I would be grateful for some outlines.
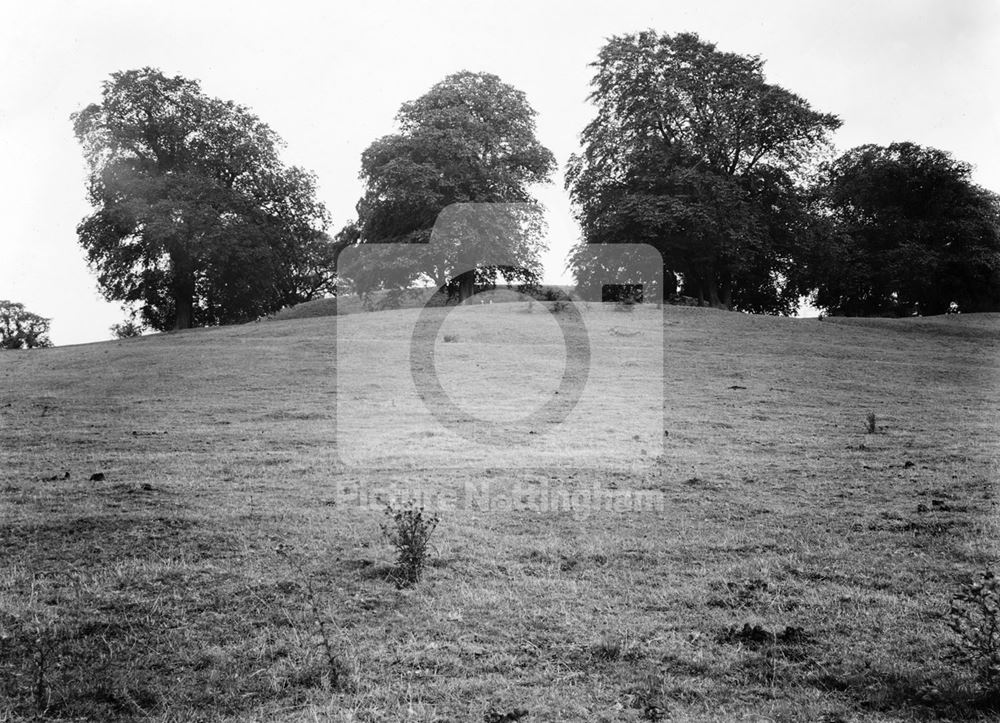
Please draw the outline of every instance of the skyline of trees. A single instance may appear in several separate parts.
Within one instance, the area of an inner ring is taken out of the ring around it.
[[[794,314],[802,297],[831,315],[1000,310],[1000,212],[996,194],[971,182],[971,166],[941,150],[906,142],[855,147],[830,160],[839,117],[813,110],[806,100],[766,80],[761,57],[724,52],[692,33],[661,35],[648,31],[610,38],[594,64],[593,94],[596,116],[581,134],[581,150],[565,163],[566,187],[577,211],[582,240],[568,257],[585,279],[587,271],[578,254],[583,242],[648,242],[663,253],[665,270],[680,292],[710,305],[758,313]],[[335,258],[343,247],[382,240],[425,242],[438,212],[452,202],[532,202],[532,188],[549,180],[557,167],[554,156],[535,137],[535,113],[524,94],[490,73],[454,73],[399,110],[397,133],[375,140],[361,156],[361,176],[366,188],[348,232],[331,240],[313,174],[280,164],[278,135],[244,106],[205,96],[197,82],[146,68],[115,73],[103,85],[102,100],[73,115],[74,130],[89,165],[88,195],[96,210],[79,224],[79,238],[105,299],[122,301],[147,327],[160,330],[244,321],[333,292]],[[499,275],[511,281],[532,279],[489,267],[453,280],[443,268],[424,277],[454,285],[460,299]],[[540,221],[529,229],[537,235],[519,251],[527,269],[538,269]],[[880,208],[878,222],[856,215],[863,195]],[[900,222],[899,208],[908,204],[939,211]],[[422,273],[410,269],[398,279],[412,284]],[[953,214],[941,211],[950,199],[959,206]],[[921,178],[923,195],[910,193]]]

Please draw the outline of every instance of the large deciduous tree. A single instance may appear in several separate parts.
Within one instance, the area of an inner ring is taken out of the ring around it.
[[[788,280],[798,239],[814,230],[803,182],[815,159],[829,146],[829,134],[841,124],[835,116],[814,111],[804,99],[765,80],[761,58],[723,52],[694,34],[660,35],[650,31],[612,38],[599,53],[591,98],[598,113],[582,132],[583,152],[570,159],[566,181],[584,234],[570,258],[579,283],[589,276],[587,243],[650,243],[662,253],[667,279],[680,276],[683,292],[714,306],[759,312],[792,313],[799,292]]]
[[[102,100],[73,115],[72,120],[90,170],[88,192],[94,211],[78,226],[78,235],[105,298],[138,306],[145,323],[158,330],[245,321],[324,292],[331,282],[325,268],[333,260],[325,234],[326,210],[315,198],[315,177],[298,167],[285,167],[278,158],[279,137],[246,107],[204,95],[197,81],[165,75],[156,69],[145,68],[115,73],[103,85]]]
[[[10,350],[15,349],[49,347],[53,345],[48,337],[50,320],[26,310],[23,304],[6,300],[0,300],[0,349]]]
[[[866,145],[850,150],[827,166],[818,190],[821,205],[834,231],[828,242],[817,246],[814,253],[801,267],[802,284],[816,288],[814,304],[834,315],[937,314],[947,312],[953,303],[962,311],[1000,311],[1000,200],[997,195],[971,182],[971,167],[943,151],[910,143],[895,143],[888,146]]]
[[[415,101],[403,104],[397,116],[399,132],[376,140],[363,152],[361,176],[366,190],[358,205],[358,241],[370,244],[427,244],[440,211],[453,204],[534,204],[530,186],[547,181],[555,168],[554,155],[535,138],[535,114],[524,93],[491,74],[464,71],[448,76]],[[365,255],[371,268],[354,268],[354,283],[360,292],[377,286],[402,289],[424,276],[440,286],[451,283],[461,300],[473,293],[474,283],[501,274],[508,280],[530,281],[539,268],[540,235],[536,217],[529,213],[521,216],[515,228],[501,222],[489,243],[500,245],[517,263],[517,267],[499,268],[481,264],[471,271],[464,267],[474,254],[468,234],[458,233],[458,225],[473,214],[455,214],[450,232],[437,239],[425,257],[403,255],[391,247],[373,248]]]

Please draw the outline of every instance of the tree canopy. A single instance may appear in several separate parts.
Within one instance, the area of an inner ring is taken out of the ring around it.
[[[554,155],[535,138],[535,113],[523,93],[492,74],[465,72],[450,75],[416,100],[403,104],[396,118],[400,132],[377,139],[363,152],[361,176],[366,190],[357,207],[359,242],[369,244],[429,244],[434,224],[442,210],[453,204],[533,204],[530,186],[547,181],[555,168]],[[355,283],[360,290],[377,285],[404,288],[423,276],[440,285],[458,283],[461,298],[471,295],[474,280],[502,274],[509,279],[525,279],[539,268],[540,239],[537,218],[523,218],[517,229],[492,236],[518,263],[518,268],[480,265],[472,272],[463,267],[470,248],[459,233],[449,233],[427,248],[427,255],[399,253],[398,248],[371,249],[369,269],[354,269]]]
[[[23,304],[5,300],[0,300],[0,349],[10,350],[15,349],[49,347],[53,345],[48,338],[49,326],[49,320],[26,310]]]
[[[584,237],[570,258],[579,282],[589,276],[587,243],[650,243],[663,254],[666,279],[678,275],[684,292],[710,305],[760,312],[792,313],[799,291],[788,283],[797,239],[810,234],[813,221],[803,186],[807,172],[829,144],[829,134],[841,124],[836,116],[815,111],[803,98],[764,79],[761,58],[723,52],[694,34],[662,35],[650,31],[611,38],[598,55],[591,99],[598,113],[582,132],[583,152],[569,159],[567,182]]]
[[[820,205],[833,230],[828,241],[820,245],[800,270],[804,284],[816,288],[814,304],[832,314],[857,315],[896,314],[941,314],[955,304],[960,311],[1000,311],[1000,198],[971,182],[971,167],[940,150],[909,143],[894,143],[888,146],[864,145],[848,151],[826,167],[819,189]]]
[[[327,211],[315,198],[315,177],[298,167],[285,167],[278,158],[279,137],[246,107],[204,95],[197,81],[167,76],[153,67],[114,73],[103,85],[102,100],[71,116],[89,168],[88,197],[95,210],[78,225],[78,235],[105,298],[139,306],[144,323],[158,330],[244,321],[323,293],[331,285],[332,251],[324,231]]]

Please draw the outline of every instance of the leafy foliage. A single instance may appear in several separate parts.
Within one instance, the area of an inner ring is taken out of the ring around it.
[[[363,152],[361,176],[367,189],[358,204],[360,242],[375,244],[427,244],[440,212],[453,204],[533,204],[528,186],[547,181],[555,167],[554,156],[535,137],[535,113],[523,93],[491,74],[462,72],[450,75],[417,100],[403,104],[397,117],[400,132],[376,140]],[[504,268],[476,263],[477,259],[489,256],[469,247],[468,234],[450,233],[423,254],[401,255],[397,248],[373,249],[370,255],[372,269],[355,269],[353,281],[360,292],[376,288],[405,288],[421,277],[432,279],[439,287],[454,282],[463,299],[470,295],[475,283],[486,283],[500,275],[509,280],[530,280],[539,267],[540,228],[533,214],[527,214],[514,229],[500,223],[494,232],[483,237],[485,242],[510,254],[517,263]]]
[[[299,167],[284,168],[278,157],[279,137],[245,107],[206,96],[196,81],[166,76],[154,68],[116,72],[103,86],[102,100],[73,115],[74,129],[90,169],[88,194],[95,211],[78,225],[78,234],[105,298],[139,305],[144,323],[158,330],[245,321],[319,294],[331,283],[332,251],[324,233],[326,210],[315,198],[315,178]]]
[[[49,326],[50,321],[26,310],[23,304],[5,300],[0,300],[0,349],[14,349],[46,347],[53,346],[48,338]]]
[[[804,284],[816,287],[816,305],[839,315],[919,314],[945,314],[953,301],[961,311],[986,311],[1000,309],[1000,198],[971,182],[971,165],[955,160],[947,152],[910,143],[895,143],[888,146],[864,145],[848,151],[825,169],[819,200],[835,232],[800,268]]]
[[[811,163],[827,146],[829,133],[841,125],[835,116],[814,111],[804,99],[764,80],[762,59],[723,52],[691,33],[659,36],[649,31],[612,38],[599,53],[591,98],[597,108],[597,116],[583,131],[584,151],[569,161],[567,182],[584,234],[570,261],[579,282],[585,283],[594,272],[588,265],[587,243],[649,243],[662,253],[666,280],[676,272],[682,279],[682,292],[712,305],[758,312],[792,313],[798,291],[786,283],[799,237],[812,233],[812,216],[802,182]]]
[[[422,507],[416,508],[409,503],[401,508],[395,508],[391,505],[387,505],[385,512],[388,519],[382,526],[382,531],[397,551],[398,582],[399,586],[409,586],[418,582],[429,555],[429,540],[440,520],[438,514],[426,513]]]
[[[987,571],[976,581],[970,584],[954,599],[948,616],[950,627],[959,637],[958,655],[975,668],[981,679],[988,689],[1000,693],[1000,582],[992,572]]]
[[[110,331],[116,339],[122,339],[138,337],[142,335],[144,326],[133,319],[128,319],[123,322],[114,324],[110,327]]]

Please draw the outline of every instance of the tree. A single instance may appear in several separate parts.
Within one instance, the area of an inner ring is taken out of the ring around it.
[[[578,281],[589,276],[587,244],[628,242],[653,244],[663,255],[665,278],[680,277],[684,292],[714,306],[752,311],[792,313],[799,293],[788,281],[798,237],[810,233],[813,222],[803,183],[812,163],[829,144],[829,134],[841,124],[835,116],[814,111],[806,101],[781,87],[765,82],[761,58],[723,52],[694,34],[662,35],[650,31],[611,38],[599,54],[591,97],[598,113],[582,132],[583,152],[570,158],[566,180],[583,232],[582,243],[570,257]]]
[[[417,100],[403,104],[397,116],[399,132],[376,140],[363,152],[361,177],[365,184],[365,194],[358,204],[358,241],[364,244],[427,244],[440,211],[455,203],[534,204],[529,186],[547,181],[555,167],[554,156],[535,137],[535,113],[523,93],[491,74],[462,72],[450,75]],[[475,282],[502,275],[508,280],[529,280],[539,267],[539,225],[526,214],[518,228],[513,230],[500,223],[491,243],[501,244],[518,262],[517,267],[501,268],[479,265],[473,272],[462,267],[472,250],[457,232],[440,241],[424,255],[410,255],[404,260],[395,248],[371,249],[369,269],[355,269],[354,285],[362,291],[378,285],[404,289],[423,276],[441,286],[453,284],[461,300],[473,294]]]
[[[838,315],[938,314],[947,312],[953,303],[962,311],[1000,311],[1000,200],[997,195],[971,182],[971,167],[943,151],[910,143],[895,143],[888,146],[864,145],[848,151],[826,167],[818,198],[833,230],[829,242],[819,245],[801,267],[802,284],[815,288],[815,306]]]
[[[247,321],[319,292],[324,285],[316,280],[316,267],[325,261],[326,210],[315,198],[315,177],[298,167],[283,167],[277,155],[280,139],[266,124],[242,106],[206,96],[197,81],[163,75],[158,69],[145,68],[115,73],[103,85],[102,100],[71,116],[90,171],[87,194],[95,210],[78,225],[78,235],[105,298],[139,305],[144,323],[158,330]]]
[[[337,242],[324,232],[317,232],[305,236],[292,248],[288,249],[292,263],[288,264],[284,276],[279,279],[277,287],[280,306],[292,306],[321,297],[336,294],[336,259],[339,248]]]
[[[0,349],[13,349],[51,347],[52,343],[48,338],[50,320],[39,316],[26,310],[23,304],[5,300],[0,300]]]

